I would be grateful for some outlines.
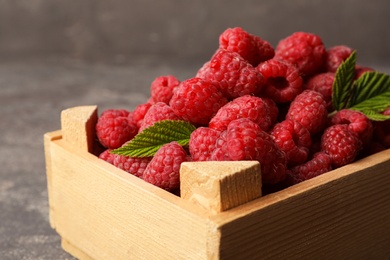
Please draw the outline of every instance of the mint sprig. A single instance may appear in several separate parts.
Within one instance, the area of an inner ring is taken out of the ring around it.
[[[353,51],[352,53],[338,68],[335,75],[335,79],[332,88],[332,101],[334,109],[338,111],[348,106],[348,100],[350,99],[353,80],[355,75],[356,55],[356,51]]]
[[[196,129],[193,125],[186,121],[178,120],[162,120],[145,129],[134,137],[133,139],[123,146],[119,148],[112,150],[111,153],[121,155],[133,157],[149,157],[154,155],[159,149],[159,148],[165,144],[175,141],[182,146],[188,145],[191,133]]]
[[[370,120],[379,121],[390,119],[390,116],[383,115],[382,113],[386,108],[390,106],[390,75],[374,71],[366,72],[355,81],[356,52],[354,51],[339,67],[335,75],[335,79],[332,88],[332,99],[333,105],[336,111],[344,109],[350,109],[359,111],[365,114]]]

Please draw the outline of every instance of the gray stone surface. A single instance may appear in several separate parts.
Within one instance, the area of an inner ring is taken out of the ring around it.
[[[100,111],[110,108],[122,108],[133,109],[148,98],[150,84],[155,77],[171,73],[182,80],[195,75],[197,69],[216,51],[218,35],[228,27],[240,26],[275,45],[279,40],[298,30],[314,32],[320,35],[327,46],[346,44],[358,49],[358,62],[390,74],[390,36],[387,28],[390,23],[390,6],[388,0],[364,0],[276,1],[225,1],[221,0],[187,1],[170,0],[164,1],[86,0],[52,1],[34,0],[1,0],[0,6],[0,259],[73,259],[60,248],[60,238],[50,227],[48,217],[48,204],[43,146],[43,133],[60,129],[60,112],[69,107],[81,105],[98,105]]]
[[[137,105],[146,101],[151,81],[159,75],[170,74],[176,74],[182,79],[189,77],[194,73],[194,69],[188,66],[160,65],[153,65],[146,61],[138,62],[134,65],[120,66],[113,66],[83,63],[67,60],[45,60],[31,61],[0,62],[0,130],[0,259],[4,260],[13,259],[72,259],[69,255],[62,251],[59,237],[50,227],[48,220],[48,205],[43,144],[43,134],[60,128],[60,113],[62,109],[80,105],[90,105],[95,104],[99,106],[99,111],[109,108],[122,108],[133,109]]]

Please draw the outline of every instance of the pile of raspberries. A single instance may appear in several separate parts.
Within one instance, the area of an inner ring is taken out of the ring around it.
[[[98,154],[100,158],[146,181],[171,192],[178,191],[180,184],[180,166],[183,161],[210,161],[255,160],[260,161],[263,186],[284,188],[314,177],[350,163],[365,156],[390,148],[390,120],[382,122],[372,122],[363,113],[347,109],[335,111],[332,106],[332,86],[337,68],[354,50],[348,46],[340,45],[327,48],[319,36],[311,33],[303,32],[296,32],[280,41],[274,49],[268,42],[237,27],[225,30],[219,37],[219,47],[210,59],[199,69],[194,77],[181,81],[171,75],[158,76],[151,84],[150,98],[144,103],[137,106],[134,110],[114,109],[103,111],[98,120],[96,127],[98,140],[105,150]],[[110,151],[124,145],[146,128],[158,121],[167,120],[185,120],[197,127],[192,133],[188,147],[182,147],[176,141],[163,145],[153,157],[135,158],[110,153]],[[356,65],[356,79],[365,72],[373,69]],[[390,115],[390,107],[383,113]]]

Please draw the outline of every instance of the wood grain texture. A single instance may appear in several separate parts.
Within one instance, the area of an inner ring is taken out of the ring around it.
[[[86,151],[92,152],[94,147],[93,147],[96,136],[95,126],[98,118],[97,111],[97,106],[79,106],[66,109],[61,112],[61,127],[63,138],[66,142],[72,145],[76,148],[84,149]]]
[[[182,163],[180,171],[180,182],[181,198],[201,207],[207,210],[212,214],[215,214],[243,204],[255,199],[261,197],[261,188],[262,186],[260,164],[255,161],[232,161],[230,162],[188,162]]]
[[[67,241],[78,248],[87,255],[95,259],[161,259],[161,257],[168,259],[218,259],[219,232],[216,226],[208,220],[208,213],[190,205],[176,196],[143,181],[84,151],[73,148],[61,139],[51,143],[52,167],[51,176],[52,194],[52,212],[54,216],[56,231]]]
[[[238,206],[216,212],[165,191],[121,170],[89,153],[86,149],[64,139],[60,131],[45,134],[45,149],[51,223],[62,238],[63,248],[81,259],[281,259],[386,259],[390,254],[390,149],[376,154],[278,192],[255,199]],[[214,175],[219,176],[218,185],[207,183],[208,190],[217,187],[220,193],[224,193],[221,182],[222,176],[235,176],[228,167],[205,168],[201,163],[196,170],[196,163],[191,163],[184,174],[185,191],[191,190],[190,186],[209,182],[196,179],[196,175],[206,179]],[[215,201],[214,192],[206,191],[204,197]],[[220,169],[229,173],[212,173]],[[235,203],[239,200],[228,198]]]
[[[313,179],[259,199],[215,216],[214,220],[218,222],[221,230],[221,259],[249,259],[255,257],[261,259],[387,259],[390,255],[390,149]]]

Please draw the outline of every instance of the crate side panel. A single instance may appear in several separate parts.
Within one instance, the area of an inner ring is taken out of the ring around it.
[[[183,208],[176,203],[146,190],[143,186],[157,189],[101,160],[90,154],[72,150],[60,140],[51,146],[52,168],[52,200],[55,217],[57,232],[65,239],[85,253],[96,259],[205,259],[209,257],[209,252],[214,253],[219,241],[219,235],[216,228],[210,227],[211,223],[204,216],[195,214]],[[161,190],[161,193],[175,196]],[[215,230],[211,234],[208,230]],[[122,174],[126,176],[118,176]]]
[[[353,258],[376,259],[385,257],[390,255],[390,191],[390,159],[374,161],[375,165],[370,165],[370,160],[366,160],[345,169],[349,170],[353,169],[357,172],[342,174],[343,169],[339,169],[341,177],[311,188],[303,192],[295,194],[273,204],[263,205],[260,199],[243,207],[257,206],[261,205],[260,210],[252,210],[250,214],[245,214],[221,226],[221,259],[228,259],[249,258],[255,256],[261,259],[277,258],[292,259],[313,258],[336,259],[342,257]],[[390,149],[380,155],[385,158],[390,158]],[[278,194],[271,194],[270,200],[277,199]],[[290,193],[289,189],[285,189],[284,193]],[[218,218],[224,218],[222,213]],[[262,200],[268,200],[265,196]]]
[[[53,203],[51,203],[52,197],[52,164],[51,149],[52,141],[56,140],[61,139],[61,131],[55,131],[47,133],[43,135],[44,145],[45,162],[46,174],[47,186],[49,205],[49,218],[50,226],[55,229],[55,224],[54,215],[52,207],[51,207]]]

